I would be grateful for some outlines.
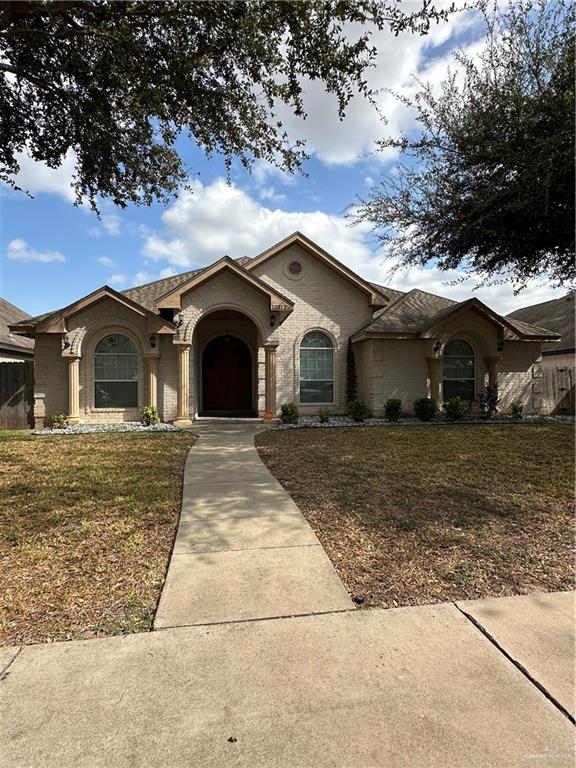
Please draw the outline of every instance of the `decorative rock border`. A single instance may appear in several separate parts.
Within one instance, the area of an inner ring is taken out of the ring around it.
[[[70,426],[63,428],[45,428],[41,430],[32,431],[34,435],[68,435],[127,432],[165,432],[180,431],[179,428],[169,423],[160,423],[153,425],[147,426],[139,422],[119,422],[115,423],[81,424]]]
[[[274,429],[283,430],[313,428],[385,426],[389,427],[416,426],[449,426],[470,425],[495,426],[519,424],[551,423],[575,423],[575,416],[546,416],[540,415],[526,416],[521,419],[515,419],[510,416],[497,416],[490,419],[473,418],[469,417],[458,420],[450,420],[444,417],[436,418],[430,421],[425,422],[413,417],[404,417],[394,422],[381,418],[369,418],[362,422],[353,421],[350,417],[333,415],[327,423],[320,423],[318,416],[301,416],[297,424],[287,424],[279,423]]]

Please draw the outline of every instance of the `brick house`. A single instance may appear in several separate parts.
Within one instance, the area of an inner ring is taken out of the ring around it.
[[[498,383],[503,407],[521,399],[529,412],[536,408],[532,395],[533,365],[541,355],[541,345],[559,339],[555,333],[496,313],[476,298],[458,303],[420,290],[405,293],[365,281],[301,233],[295,233],[253,258],[224,258],[203,269],[180,274],[119,293],[106,285],[67,307],[11,326],[13,332],[35,338],[35,426],[42,427],[56,411],[67,413],[72,423],[139,420],[143,405],[156,405],[163,420],[185,425],[200,415],[257,416],[274,419],[282,402],[296,401],[302,413],[315,414],[321,405],[338,414],[346,410],[347,347],[351,339],[356,361],[359,396],[378,414],[389,397],[399,397],[408,412],[416,398],[430,396],[441,402],[454,394],[473,399],[487,383]]]

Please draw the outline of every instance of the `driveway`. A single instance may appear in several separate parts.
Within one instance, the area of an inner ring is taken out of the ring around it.
[[[155,629],[312,614],[354,609],[354,605],[333,566],[312,529],[288,494],[271,474],[259,457],[254,445],[254,435],[263,429],[262,424],[223,422],[194,425],[199,438],[189,455],[185,468],[182,508],[174,549],[154,625]]]
[[[573,602],[573,595],[542,595],[532,605],[533,641],[525,642],[522,601],[485,601],[493,617],[500,613],[502,630],[491,629],[509,649],[506,655],[455,604],[385,610],[377,609],[174,629],[124,637],[25,647],[8,667],[0,684],[0,750],[3,768],[103,768],[201,766],[370,767],[450,768],[573,765],[573,725],[553,699],[570,708],[573,654],[566,654],[574,624],[566,610]],[[551,698],[545,691],[552,677],[538,685],[531,679],[545,661],[563,679]],[[547,644],[545,627],[554,626],[555,635],[566,634],[567,644]],[[528,674],[509,659],[516,653],[527,666]],[[3,649],[4,661],[7,665],[19,649]],[[482,604],[463,606],[481,617]],[[520,647],[529,647],[532,664]],[[514,634],[515,615],[520,618]]]

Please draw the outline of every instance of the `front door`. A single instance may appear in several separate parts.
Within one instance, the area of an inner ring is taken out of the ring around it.
[[[235,337],[227,335],[215,338],[205,347],[202,358],[202,384],[203,406],[202,413],[207,414],[250,415],[252,411],[252,361],[250,351],[244,342]]]

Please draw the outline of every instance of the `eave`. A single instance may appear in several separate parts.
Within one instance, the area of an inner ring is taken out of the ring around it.
[[[23,325],[10,326],[11,332],[34,336],[37,333],[67,333],[67,320],[76,314],[107,299],[115,301],[146,320],[148,332],[163,334],[175,334],[176,328],[174,324],[149,310],[109,286],[105,285],[90,294],[62,309],[56,311],[36,322]]]
[[[270,311],[283,312],[291,312],[294,306],[294,302],[270,286],[264,281],[249,272],[233,260],[226,256],[195,275],[183,284],[158,298],[155,303],[159,309],[181,309],[182,296],[192,291],[226,271],[231,273],[243,282],[262,294],[268,297],[270,302]]]

